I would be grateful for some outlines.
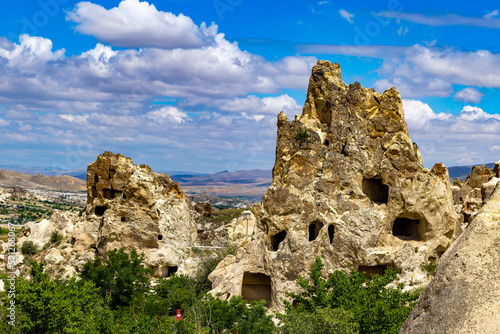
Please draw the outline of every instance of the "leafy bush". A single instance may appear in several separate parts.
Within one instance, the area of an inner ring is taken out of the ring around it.
[[[190,308],[186,310],[182,321],[176,324],[176,329],[181,333],[234,333],[257,334],[270,334],[274,332],[275,326],[270,315],[266,314],[267,310],[264,306],[264,302],[253,302],[249,304],[240,297],[233,297],[229,301],[216,298],[209,294],[197,300]]]
[[[149,289],[149,276],[153,274],[152,269],[143,267],[144,255],[138,255],[136,251],[132,250],[130,256],[121,249],[117,251],[113,250],[106,253],[107,258],[104,262],[98,257],[84,264],[81,276],[83,280],[91,281],[100,289],[100,293],[103,298],[109,293],[110,299],[110,306],[114,309],[120,306],[127,306],[135,300],[143,296]]]
[[[395,288],[390,288],[386,286],[397,278],[396,271],[388,270],[382,275],[375,275],[369,280],[353,269],[349,275],[341,271],[336,271],[326,280],[321,277],[321,270],[324,265],[318,256],[310,270],[309,279],[298,276],[298,284],[304,291],[298,294],[288,293],[296,302],[298,306],[297,312],[302,313],[306,312],[313,313],[321,309],[342,309],[354,315],[352,320],[359,325],[359,333],[397,333],[418,299],[420,294],[403,292],[404,283],[397,284]],[[286,301],[287,314],[295,312],[294,307]]]
[[[305,128],[299,127],[297,132],[296,137],[298,140],[305,141],[309,141],[310,139],[310,134],[307,128]]]
[[[343,334],[355,334],[359,333],[359,326],[353,319],[353,314],[340,308],[335,309],[327,308],[318,308],[311,312],[302,312],[292,309],[287,312],[285,316],[280,317],[283,325],[280,328],[282,334],[328,334],[332,333]]]
[[[50,243],[57,243],[61,241],[63,237],[58,231],[55,231],[51,234]]]
[[[24,255],[33,255],[38,253],[39,252],[39,248],[37,244],[30,240],[26,241],[24,241],[21,247],[21,253]]]
[[[29,334],[48,333],[100,333],[102,325],[106,322],[106,313],[103,307],[103,300],[99,298],[98,291],[91,282],[76,281],[75,279],[65,282],[50,280],[43,270],[44,263],[32,262],[32,267],[30,273],[32,280],[28,281],[21,277],[16,283],[16,332]],[[0,328],[3,333],[9,333],[8,325],[2,321]],[[1,307],[5,309],[7,298],[3,293]],[[4,309],[0,313],[7,314]]]
[[[150,297],[146,308],[148,312],[161,315],[167,314],[174,315],[177,309],[188,309],[198,297],[196,290],[196,282],[188,276],[175,274],[168,278],[161,278],[158,283],[154,288],[154,294]]]
[[[427,272],[427,276],[429,276],[434,275],[437,268],[437,266],[436,259],[432,258],[430,258],[428,264],[422,267],[423,270]]]

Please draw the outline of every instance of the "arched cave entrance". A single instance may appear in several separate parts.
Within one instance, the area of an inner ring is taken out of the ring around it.
[[[272,236],[271,237],[271,247],[273,251],[278,251],[279,247],[279,245],[283,242],[286,237],[287,234],[286,231],[282,231]]]
[[[318,236],[320,231],[324,224],[318,221],[314,221],[316,222],[312,222],[309,226],[309,241],[314,241],[317,237]]]
[[[383,184],[381,179],[375,178],[363,178],[362,185],[362,189],[366,196],[371,200],[377,203],[388,203],[388,198],[389,188],[387,185]]]
[[[253,273],[245,272],[243,276],[242,287],[241,294],[244,299],[250,302],[254,301],[265,300],[267,307],[271,307],[271,301],[272,291],[271,280],[270,276],[264,274],[258,273]]]

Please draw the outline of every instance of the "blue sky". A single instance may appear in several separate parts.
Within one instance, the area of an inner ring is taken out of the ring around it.
[[[282,109],[290,117],[301,112],[311,68],[319,58],[340,63],[345,83],[357,81],[380,92],[394,85],[401,93],[411,138],[420,146],[426,167],[441,161],[450,166],[500,161],[500,17],[497,2],[417,1],[393,0],[374,2],[332,1],[278,1],[218,0],[208,1],[128,0],[118,1],[20,0],[5,6],[0,14],[0,164],[83,169],[106,149],[129,156],[137,163],[148,163],[156,170],[178,170],[200,172],[262,168],[273,168],[276,134],[276,116]]]

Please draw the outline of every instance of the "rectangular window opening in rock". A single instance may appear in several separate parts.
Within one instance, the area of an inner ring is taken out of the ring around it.
[[[96,206],[95,209],[95,214],[98,216],[103,216],[105,212],[107,209],[107,207],[105,206]]]
[[[318,236],[320,231],[324,224],[318,221],[315,221],[309,225],[309,241],[314,241],[317,237]]]
[[[388,201],[389,188],[387,185],[383,184],[381,179],[375,178],[363,178],[362,185],[362,189],[365,194],[368,198],[374,202],[379,203],[387,203]]]
[[[414,219],[402,217],[398,217],[394,222],[392,230],[392,235],[402,240],[407,240],[422,241],[425,233],[424,226],[419,219]]]
[[[283,242],[286,237],[286,231],[282,231],[272,236],[271,237],[271,249],[274,251],[278,251],[279,247],[279,245]]]
[[[329,225],[328,228],[328,232],[330,244],[332,244],[334,239],[334,235],[335,227],[333,225]]]
[[[255,273],[245,272],[243,276],[242,287],[241,294],[243,299],[249,302],[262,300],[266,300],[266,306],[271,308],[271,303],[272,289],[271,280],[270,276],[263,274],[259,273]]]

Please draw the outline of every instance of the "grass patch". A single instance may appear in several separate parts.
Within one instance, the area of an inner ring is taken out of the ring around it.
[[[219,223],[227,223],[236,218],[244,211],[247,209],[243,209],[229,208],[230,209],[226,209],[218,210],[213,214],[212,219],[214,222]]]

